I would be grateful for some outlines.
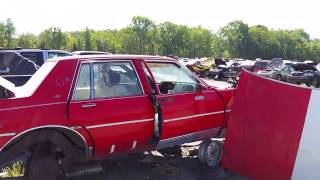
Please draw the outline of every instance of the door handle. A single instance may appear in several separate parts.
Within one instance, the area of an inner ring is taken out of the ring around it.
[[[89,108],[96,107],[96,103],[88,103],[87,104],[83,104],[82,103],[81,108]]]
[[[171,102],[175,101],[175,98],[173,97],[168,97],[166,98],[160,98],[159,101],[163,103],[167,102]]]
[[[160,102],[167,102],[167,98],[160,98],[160,100],[159,98]]]

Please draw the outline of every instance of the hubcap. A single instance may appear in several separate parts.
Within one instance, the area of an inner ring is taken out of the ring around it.
[[[220,156],[220,150],[219,146],[214,142],[211,142],[208,147],[207,149],[206,156],[207,154],[206,159],[206,160],[209,166],[212,166],[213,165],[219,160]]]

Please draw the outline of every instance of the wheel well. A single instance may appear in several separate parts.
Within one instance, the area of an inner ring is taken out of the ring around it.
[[[0,158],[6,159],[10,160],[10,157],[14,157],[15,154],[19,154],[29,149],[33,146],[40,143],[49,142],[53,144],[58,147],[57,151],[63,152],[65,157],[73,159],[85,158],[88,154],[88,149],[87,145],[85,141],[80,134],[78,134],[73,130],[61,127],[45,127],[43,128],[34,129],[19,135],[6,145],[2,150],[0,154]]]

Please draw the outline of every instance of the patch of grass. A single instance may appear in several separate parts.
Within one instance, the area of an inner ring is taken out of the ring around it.
[[[2,169],[3,177],[20,177],[24,175],[24,171],[25,169],[23,165],[23,162],[22,161],[18,161],[16,162],[10,166],[6,167]]]

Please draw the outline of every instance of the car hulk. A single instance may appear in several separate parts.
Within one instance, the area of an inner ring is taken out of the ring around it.
[[[90,161],[116,154],[160,149],[176,146],[187,142],[202,141],[199,152],[199,159],[211,166],[217,165],[221,156],[221,145],[215,141],[209,139],[223,135],[229,110],[229,105],[234,93],[234,89],[217,89],[209,86],[187,69],[171,58],[154,56],[116,55],[96,55],[92,56],[75,56],[49,60],[39,69],[25,85],[17,87],[0,77],[0,85],[6,90],[0,101],[0,163],[1,167],[11,164],[18,159],[23,159],[25,170],[24,175],[26,179],[55,179],[59,176],[70,176],[87,172],[93,172],[98,168]],[[86,163],[90,165],[77,165]]]

